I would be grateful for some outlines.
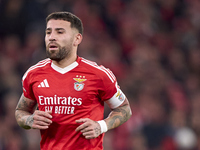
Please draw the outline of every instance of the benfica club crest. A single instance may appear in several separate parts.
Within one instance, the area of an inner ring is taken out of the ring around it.
[[[84,87],[84,83],[82,83],[88,79],[83,79],[86,77],[84,76],[79,76],[81,77],[77,76],[76,77],[78,78],[73,78],[76,82],[74,84],[74,89],[78,91],[81,91]]]

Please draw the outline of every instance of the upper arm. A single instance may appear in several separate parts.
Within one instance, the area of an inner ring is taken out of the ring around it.
[[[26,111],[32,113],[35,109],[36,105],[37,107],[37,102],[28,98],[25,97],[24,94],[22,94],[16,107],[16,110],[21,110]]]
[[[120,90],[118,86],[116,86],[114,87],[118,90],[117,91],[111,98],[106,101],[105,101],[111,109],[113,109],[117,108],[117,107],[125,104],[129,102],[128,101],[124,93]]]
[[[124,101],[119,105],[116,107],[111,108],[109,105],[111,105],[107,103],[109,102],[106,102],[110,108],[114,111],[118,111],[123,109],[128,112],[130,111],[131,114],[131,110],[129,102],[127,98],[125,97]]]
[[[113,109],[114,112],[120,112],[126,116],[126,118],[127,116],[129,119],[132,114],[131,108],[129,102],[127,98],[125,98],[125,99],[121,105]]]
[[[130,107],[130,106],[129,102],[127,98],[125,98],[125,99],[121,105],[117,107],[128,106]]]

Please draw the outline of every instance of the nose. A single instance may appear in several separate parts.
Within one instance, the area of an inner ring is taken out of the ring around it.
[[[56,37],[54,33],[52,32],[49,36],[49,41],[56,41]]]

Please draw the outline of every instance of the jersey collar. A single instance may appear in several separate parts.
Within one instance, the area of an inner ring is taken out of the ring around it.
[[[68,66],[64,68],[61,68],[57,66],[55,64],[54,65],[52,61],[51,66],[55,71],[56,71],[62,74],[64,74],[70,71],[79,65],[77,61],[74,62]]]

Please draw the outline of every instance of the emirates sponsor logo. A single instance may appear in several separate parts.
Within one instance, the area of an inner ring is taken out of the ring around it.
[[[66,97],[62,97],[55,95],[52,97],[47,97],[41,96],[37,97],[39,98],[39,103],[41,106],[45,106],[45,111],[54,111],[55,114],[74,114],[75,108],[74,106],[78,106],[82,105],[82,98],[70,97],[72,96]]]
[[[42,105],[75,105],[73,106],[77,105],[80,106],[82,103],[82,98],[77,98],[69,96],[70,97],[60,97],[56,95],[53,96],[55,97],[49,97],[39,96],[39,104]]]

